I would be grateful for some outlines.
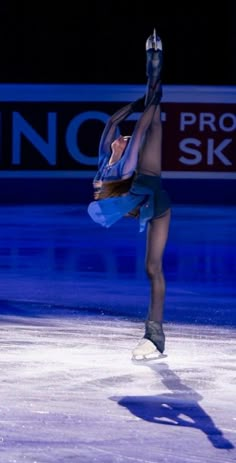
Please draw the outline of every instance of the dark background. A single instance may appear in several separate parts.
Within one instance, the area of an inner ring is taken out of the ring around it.
[[[146,84],[145,63],[145,43],[154,26],[163,40],[164,62],[162,77],[163,84],[172,85],[214,85],[223,86],[223,93],[226,85],[236,87],[236,1],[225,0],[218,5],[214,2],[161,2],[130,2],[126,1],[94,2],[88,0],[59,2],[46,1],[35,2],[0,0],[0,83],[25,83],[132,84]],[[2,193],[0,203],[44,203],[87,202],[92,196],[92,188],[91,179],[51,178],[7,178],[1,178]],[[173,202],[180,203],[236,204],[235,180],[224,179],[218,180],[186,178],[174,180],[166,178],[165,183]],[[3,129],[4,139],[11,136],[11,131]],[[34,105],[30,109],[33,117],[38,115]],[[7,113],[1,103],[5,121]]]
[[[108,83],[141,84],[145,82],[145,40],[155,27],[161,36],[165,53],[162,79],[164,84],[236,85],[236,1],[222,1],[218,7],[215,3],[202,2],[172,5],[168,2],[163,5],[149,2],[134,3],[122,2],[98,3],[87,2],[30,3],[14,2],[2,0],[0,7],[1,26],[0,30],[1,50],[1,63],[0,82],[65,83]]]

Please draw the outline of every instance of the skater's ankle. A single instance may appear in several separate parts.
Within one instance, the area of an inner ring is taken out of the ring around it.
[[[151,320],[147,319],[145,323],[145,333],[144,338],[149,340],[153,342],[159,351],[159,352],[163,353],[165,348],[165,334],[164,334],[162,321]]]
[[[146,321],[146,323],[154,324],[159,325],[157,324],[162,325],[163,325],[163,321],[162,319],[158,319],[148,318]]]

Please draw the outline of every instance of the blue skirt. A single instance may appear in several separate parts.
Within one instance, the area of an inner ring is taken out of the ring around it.
[[[113,197],[94,201],[89,204],[88,209],[88,213],[93,220],[95,222],[107,228],[138,207],[140,210],[139,218],[140,224],[140,231],[144,230],[147,222],[155,218],[162,216],[171,206],[170,199],[166,191],[162,187],[160,176],[152,176],[145,174],[137,174],[127,195],[117,197]]]
[[[162,188],[162,181],[161,176],[153,176],[141,173],[136,176],[133,182],[130,192],[133,194],[139,194],[148,190],[149,192],[149,198],[147,198],[147,203],[150,199],[153,204],[152,216],[149,218],[157,218],[162,215],[171,207],[171,203],[170,198],[166,190]]]

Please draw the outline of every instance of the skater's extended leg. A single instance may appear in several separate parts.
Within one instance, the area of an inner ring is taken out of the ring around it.
[[[149,36],[146,42],[146,74],[148,78],[146,89],[146,95],[145,104],[148,105],[151,100],[156,92],[161,89],[160,84],[162,65],[163,58],[162,57],[162,42],[160,38],[156,34],[155,28],[153,34]]]
[[[159,175],[161,171],[162,153],[162,133],[161,110],[160,105],[157,105],[153,116],[152,121],[144,139],[141,151],[139,155],[138,170],[141,173],[152,175]]]

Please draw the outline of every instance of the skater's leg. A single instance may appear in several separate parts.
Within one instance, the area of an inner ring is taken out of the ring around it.
[[[148,105],[154,95],[160,88],[160,84],[162,65],[163,58],[162,55],[162,42],[160,38],[156,34],[154,29],[153,35],[149,36],[146,42],[146,74],[148,78],[146,89],[146,95],[145,104]]]
[[[163,318],[163,307],[165,295],[165,280],[163,270],[163,256],[168,237],[171,212],[170,213],[170,208],[163,216],[153,220],[148,224],[146,252],[146,270],[150,283],[151,288],[150,301],[148,313],[148,320],[154,320],[152,321],[162,322]]]
[[[144,337],[138,345],[133,351],[133,357],[137,359],[144,358],[157,351],[163,353],[165,348],[165,336],[162,323],[163,321],[163,310],[165,295],[165,280],[163,272],[163,256],[168,236],[169,226],[171,213],[170,208],[163,216],[153,220],[148,224],[146,255],[146,270],[150,283],[150,300],[147,318],[145,324],[145,333]]]
[[[161,110],[160,105],[158,105],[155,110],[151,123],[144,140],[139,156],[138,168],[138,172],[150,175],[159,175],[161,171],[162,153],[162,133]]]

